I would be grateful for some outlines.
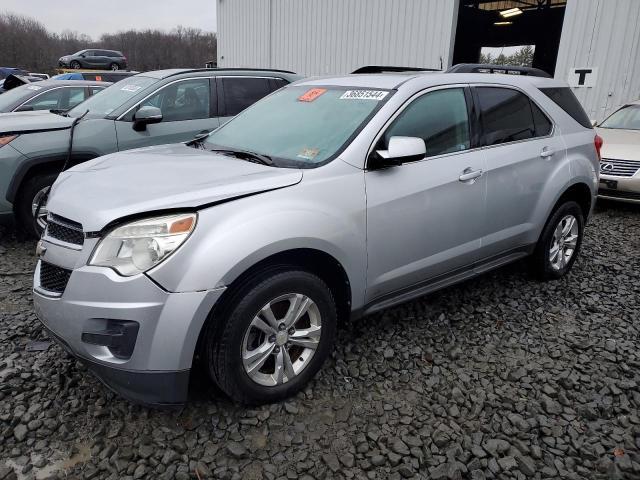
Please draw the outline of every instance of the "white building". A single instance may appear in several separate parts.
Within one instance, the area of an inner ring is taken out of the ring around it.
[[[640,0],[267,0],[217,0],[218,67],[245,67],[285,69],[308,75],[343,74],[366,65],[405,66],[445,69],[455,63],[478,63],[481,47],[499,47],[521,45],[536,45],[533,65],[569,82],[591,118],[601,119],[621,103],[640,98]],[[514,16],[504,16],[509,9],[517,9]]]

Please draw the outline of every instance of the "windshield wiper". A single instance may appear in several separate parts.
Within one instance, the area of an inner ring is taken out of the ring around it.
[[[274,166],[274,161],[270,156],[249,151],[242,150],[228,149],[223,149],[214,148],[208,150],[210,151],[220,153],[233,156],[244,160],[269,166]]]
[[[68,110],[56,109],[51,109],[50,112],[55,114],[60,115],[64,117],[69,117],[68,112],[67,114]]]

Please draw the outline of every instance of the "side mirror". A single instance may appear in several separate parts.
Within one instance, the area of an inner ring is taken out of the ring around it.
[[[145,130],[147,125],[151,124],[160,123],[163,119],[163,115],[161,109],[151,106],[143,106],[135,113],[133,121],[133,129],[137,131],[141,131]]]
[[[34,110],[33,106],[29,105],[23,105],[21,106],[15,110],[15,112],[19,112],[34,111]]]
[[[426,146],[424,140],[418,137],[394,136],[390,138],[387,150],[376,150],[372,160],[372,168],[383,168],[400,165],[405,162],[419,160],[423,159],[426,155]]]

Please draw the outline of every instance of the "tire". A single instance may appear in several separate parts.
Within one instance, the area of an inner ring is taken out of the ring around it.
[[[584,230],[584,219],[582,209],[575,201],[567,201],[556,208],[552,213],[546,223],[535,250],[531,258],[531,267],[536,277],[544,281],[558,279],[566,275],[571,269],[579,253],[583,238]],[[562,236],[560,223],[568,230],[567,236]],[[557,240],[562,237],[562,241]],[[557,256],[553,252],[558,252]]]
[[[119,65],[116,63],[111,63],[109,67],[111,71],[116,71],[120,69]]]
[[[75,60],[70,63],[70,68],[75,69],[80,69],[81,67],[81,63]]]
[[[265,272],[239,288],[230,299],[218,318],[213,318],[206,334],[204,347],[206,364],[211,378],[231,399],[240,403],[254,405],[279,401],[297,393],[313,378],[333,349],[337,320],[336,306],[331,291],[321,279],[311,273],[290,268],[285,270]],[[297,302],[309,299],[312,303],[305,303],[308,307],[291,328],[279,329],[268,328],[263,330],[252,325],[260,314],[261,328],[268,327],[269,317],[261,313],[269,306],[273,314],[272,325],[279,326],[276,320],[286,319],[286,312]],[[260,349],[266,352],[258,357],[266,360],[254,362],[245,359]],[[301,334],[313,331],[320,332],[315,348],[308,347],[315,336]],[[307,347],[293,344],[303,342]],[[277,369],[278,361],[283,368]],[[291,362],[286,362],[285,355]]]
[[[42,194],[44,189],[49,188],[54,182],[58,175],[55,173],[48,174],[36,175],[28,179],[21,187],[16,199],[15,210],[16,215],[19,226],[30,236],[34,238],[39,238],[44,228],[44,223],[36,221],[33,215],[33,205],[38,195]],[[46,209],[43,213],[42,209],[40,214],[46,214]]]

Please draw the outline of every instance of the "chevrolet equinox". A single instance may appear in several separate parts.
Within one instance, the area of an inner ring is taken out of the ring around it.
[[[274,92],[204,138],[184,143],[118,152],[73,167],[60,175],[51,190],[47,227],[38,246],[39,259],[33,276],[36,312],[48,331],[67,351],[84,362],[107,385],[129,399],[146,404],[178,404],[186,400],[190,371],[198,359],[213,381],[235,401],[250,404],[279,401],[302,389],[316,374],[332,350],[338,321],[371,313],[464,280],[527,256],[535,273],[545,281],[566,276],[576,259],[598,187],[600,141],[570,89],[560,81],[541,77],[471,73],[414,73],[368,74],[302,80]]]

